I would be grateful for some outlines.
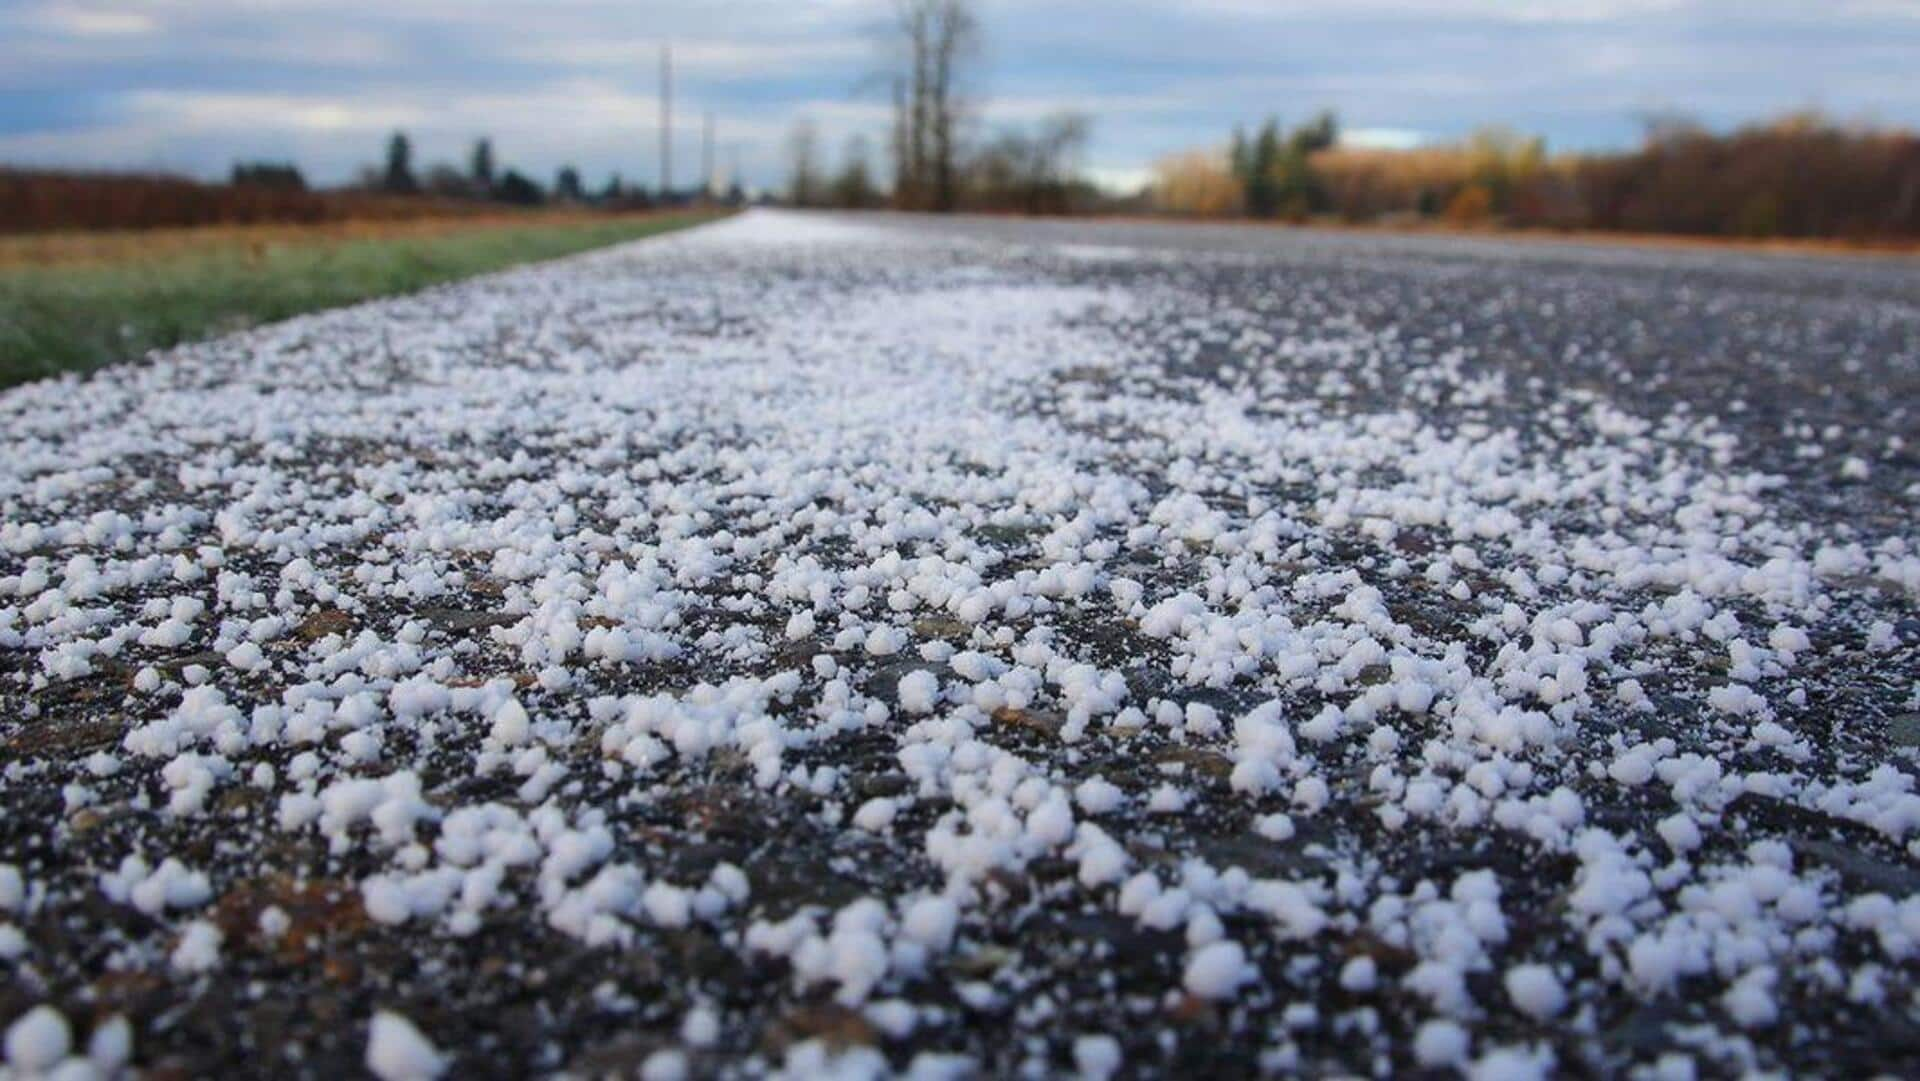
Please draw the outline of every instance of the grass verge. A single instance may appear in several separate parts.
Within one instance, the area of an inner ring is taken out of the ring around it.
[[[65,238],[26,237],[0,241],[0,388],[68,371],[87,371],[173,345],[298,314],[410,291],[528,262],[553,258],[710,221],[709,213],[620,216],[563,216],[349,228],[220,228]]]

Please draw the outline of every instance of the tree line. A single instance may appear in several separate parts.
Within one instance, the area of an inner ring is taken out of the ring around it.
[[[410,137],[398,131],[388,139],[383,163],[362,169],[353,185],[326,190],[311,187],[297,164],[284,161],[247,160],[234,163],[225,184],[157,174],[0,169],[0,233],[52,231],[62,229],[135,229],[208,225],[311,224],[357,220],[398,220],[495,212],[500,207],[574,206],[605,210],[642,210],[662,203],[657,194],[625,182],[617,172],[595,188],[585,184],[577,167],[562,166],[548,185],[499,162],[490,137],[474,141],[464,168],[440,162],[418,171]],[[680,192],[670,202],[680,204],[696,201],[694,193]],[[737,185],[729,196],[735,203],[745,200]]]
[[[525,207],[559,203],[619,209],[647,209],[659,203],[682,203],[705,197],[709,193],[675,192],[663,197],[641,185],[628,183],[619,172],[611,173],[601,185],[589,187],[578,168],[570,164],[561,165],[548,185],[517,169],[498,165],[492,139],[482,136],[473,143],[465,167],[441,161],[417,170],[411,138],[402,131],[389,136],[382,165],[362,167],[350,189],[359,193],[401,197],[428,196],[443,200],[492,202]],[[229,178],[232,186],[288,192],[305,192],[309,188],[298,166],[287,162],[249,161],[234,164]],[[737,203],[744,200],[744,193],[737,184],[721,198]]]
[[[1862,241],[1920,239],[1920,136],[1910,131],[1843,124],[1816,113],[1796,113],[1719,134],[1690,119],[1668,115],[1649,118],[1641,145],[1622,152],[1549,155],[1544,140],[1500,128],[1485,128],[1456,143],[1399,150],[1341,146],[1336,122],[1328,113],[1286,134],[1271,120],[1251,140],[1236,133],[1224,148],[1175,154],[1156,163],[1150,199],[1158,210],[1176,215],[1378,222],[1434,220],[1454,224],[1760,238],[1832,238]]]
[[[577,166],[561,165],[549,186],[518,169],[499,165],[491,138],[482,137],[473,142],[465,168],[448,163],[436,163],[416,174],[411,142],[403,131],[389,137],[383,166],[362,169],[356,185],[360,190],[399,196],[426,195],[448,200],[490,201],[517,206],[537,206],[555,203],[596,206],[619,209],[646,209],[660,202],[686,201],[691,195],[670,193],[664,200],[641,185],[627,183],[618,171],[609,175],[602,185],[589,188]]]

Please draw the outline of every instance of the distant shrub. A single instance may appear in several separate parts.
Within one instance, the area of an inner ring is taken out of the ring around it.
[[[1241,212],[1243,205],[1243,184],[1229,169],[1225,156],[1216,152],[1191,151],[1159,159],[1153,166],[1151,197],[1153,208],[1169,213],[1196,216],[1232,216]]]
[[[282,191],[303,192],[307,190],[305,179],[298,167],[290,163],[256,162],[241,162],[234,165],[231,174],[231,183],[235,186],[245,186],[265,188]]]
[[[1799,114],[1720,136],[1697,128],[1674,127],[1651,134],[1643,148],[1630,154],[1585,157],[1573,169],[1589,226],[1604,229],[1720,235],[1851,238],[1920,237],[1920,137],[1911,132],[1842,127],[1816,114]]]
[[[443,162],[434,164],[427,169],[422,182],[423,190],[430,195],[451,199],[465,199],[481,197],[485,192],[467,172]]]
[[[1480,225],[1489,221],[1493,213],[1493,194],[1487,187],[1479,183],[1473,183],[1457,192],[1448,203],[1444,215],[1449,223],[1457,225]]]

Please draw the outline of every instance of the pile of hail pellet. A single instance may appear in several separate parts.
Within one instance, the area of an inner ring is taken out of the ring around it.
[[[1919,479],[1907,406],[1872,387],[1876,370],[1912,380],[1920,315],[1894,298],[1780,300],[1715,277],[1671,294],[1699,319],[1865,337],[1860,350],[1751,359],[1765,386],[1727,374],[1715,409],[1687,352],[1659,344],[1657,283],[1608,262],[1343,249],[1272,256],[1006,241],[757,211],[694,232],[241,333],[80,380],[49,381],[0,395],[0,980],[6,1077],[189,1075],[792,1077],[1458,1072],[1471,1077],[1904,1072],[1920,1066]],[[1787,394],[1851,378],[1862,413],[1850,424],[1796,421]]]

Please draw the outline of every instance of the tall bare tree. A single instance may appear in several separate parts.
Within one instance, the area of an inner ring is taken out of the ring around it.
[[[967,0],[895,0],[895,17],[885,36],[888,79],[895,115],[893,130],[896,199],[904,208],[950,210],[958,203],[960,174],[957,161],[961,128],[968,109],[964,91],[969,66],[979,57],[980,26]]]

